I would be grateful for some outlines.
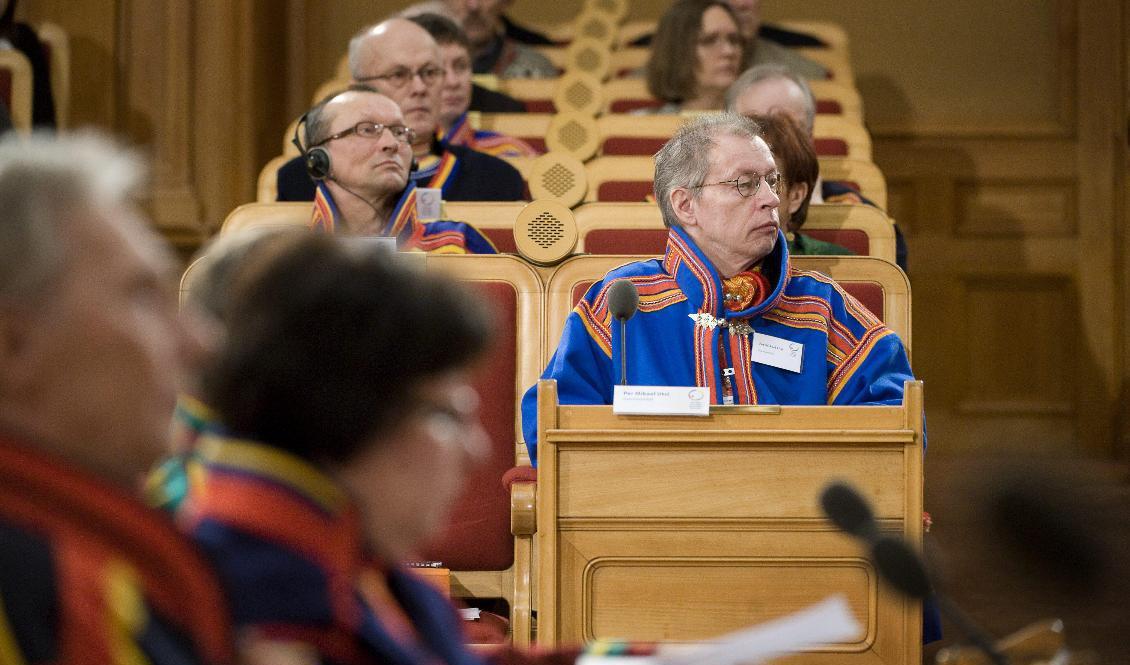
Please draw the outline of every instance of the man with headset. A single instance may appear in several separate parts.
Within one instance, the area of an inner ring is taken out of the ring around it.
[[[423,197],[428,191],[419,189],[409,176],[415,157],[411,153],[416,131],[407,124],[400,108],[390,99],[369,86],[355,85],[324,99],[304,115],[299,127],[304,128],[307,143],[303,144],[297,131],[293,141],[300,150],[308,174],[317,184],[310,226],[321,231],[354,235],[395,237],[399,249],[446,253],[492,254],[497,252],[489,240],[469,224],[449,221],[421,221],[421,217],[438,217],[438,201],[429,205]]]
[[[439,47],[427,31],[409,20],[393,18],[361,31],[349,43],[349,61],[354,83],[369,85],[399,106],[406,126],[415,132],[410,148],[418,164],[410,178],[418,187],[438,190],[444,201],[511,201],[525,199],[525,187],[519,172],[503,160],[464,147],[448,145],[437,139],[443,69]],[[315,193],[315,182],[306,171],[302,158],[296,158],[283,166],[278,173],[278,201],[313,200]]]

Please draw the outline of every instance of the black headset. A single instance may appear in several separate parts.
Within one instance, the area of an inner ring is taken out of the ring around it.
[[[323,147],[309,148],[303,145],[300,134],[301,128],[307,123],[308,112],[302,115],[296,124],[292,142],[300,152],[307,172],[312,179],[319,181],[329,178],[331,171],[331,162],[329,152]]]

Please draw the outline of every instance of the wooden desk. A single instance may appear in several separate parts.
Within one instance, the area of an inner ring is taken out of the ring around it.
[[[858,640],[787,658],[789,663],[921,663],[921,607],[884,587],[859,544],[840,533],[824,518],[817,499],[826,482],[842,478],[859,489],[873,504],[882,529],[920,543],[922,499],[922,383],[908,383],[903,407],[780,407],[778,414],[718,413],[705,418],[616,417],[607,406],[557,406],[555,381],[539,383],[539,478],[537,503],[540,595],[538,640],[542,645],[617,638],[662,642],[701,640],[794,611],[834,593],[845,593],[865,632]]]

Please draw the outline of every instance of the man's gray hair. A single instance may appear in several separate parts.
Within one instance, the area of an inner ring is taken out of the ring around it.
[[[670,228],[681,225],[671,205],[670,194],[674,189],[682,187],[691,188],[691,197],[698,198],[700,190],[695,187],[702,184],[710,168],[710,155],[716,143],[715,138],[722,135],[733,135],[752,140],[760,137],[760,128],[753,120],[734,112],[725,112],[699,115],[681,126],[674,135],[655,155],[655,172],[653,190],[665,225]]]
[[[810,136],[813,131],[816,112],[816,104],[814,96],[807,81],[782,64],[769,63],[756,65],[751,67],[741,74],[727,90],[725,98],[725,108],[732,111],[738,98],[749,88],[763,81],[781,79],[785,79],[794,83],[803,92],[806,122],[805,130]]]
[[[145,170],[139,158],[102,135],[87,132],[60,136],[42,132],[24,138],[10,132],[0,140],[0,229],[0,305],[31,301],[41,294],[64,269],[68,260],[68,227],[76,218],[93,211],[108,210],[128,202],[141,182]]]

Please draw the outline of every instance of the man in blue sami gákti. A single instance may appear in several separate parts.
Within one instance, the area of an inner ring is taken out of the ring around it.
[[[656,154],[654,189],[669,235],[665,256],[617,267],[592,286],[567,319],[560,344],[542,377],[556,379],[561,404],[610,404],[618,377],[621,337],[608,309],[608,288],[616,279],[631,279],[640,293],[639,311],[627,324],[629,383],[635,385],[709,386],[712,403],[815,405],[901,404],[904,382],[913,378],[905,350],[897,335],[828,276],[792,266],[778,223],[777,171],[770,149],[759,135],[758,126],[743,116],[727,113],[697,118],[686,125]],[[536,385],[528,390],[522,401],[523,430],[532,461],[537,461]]]

